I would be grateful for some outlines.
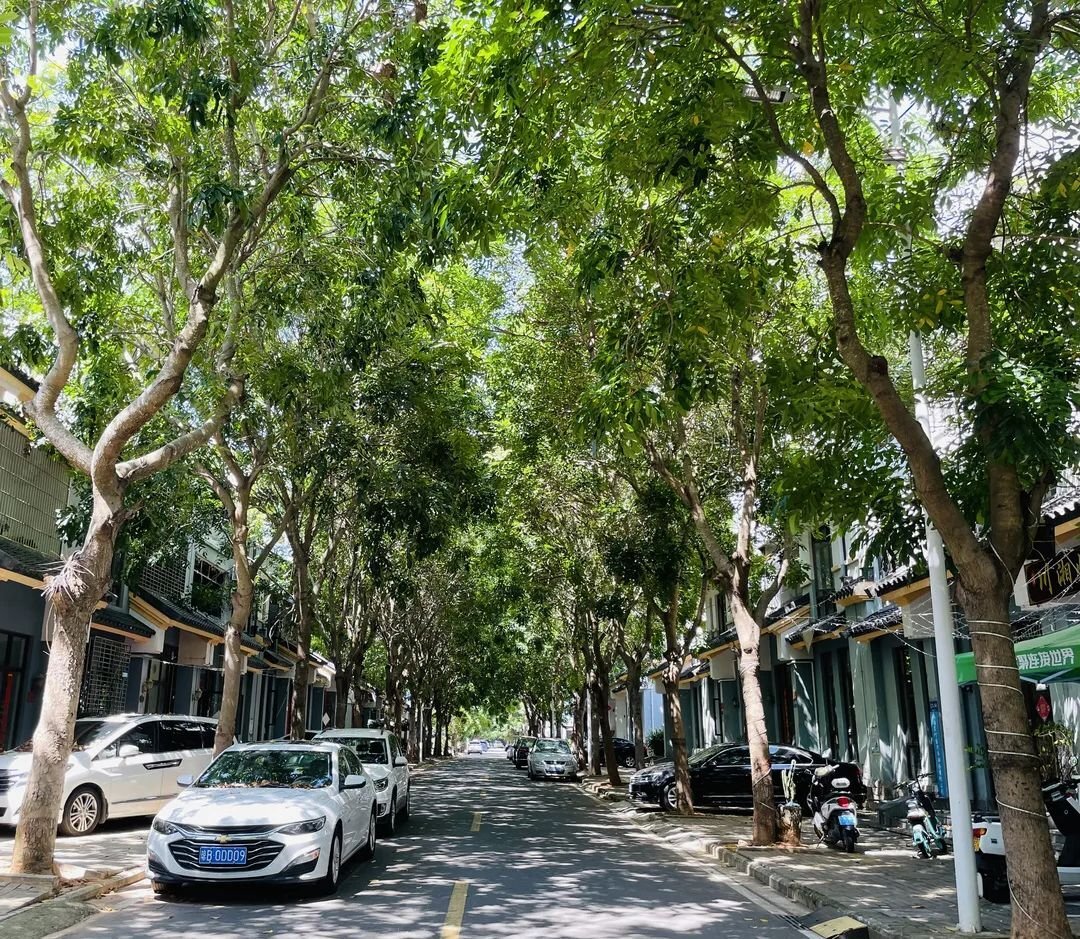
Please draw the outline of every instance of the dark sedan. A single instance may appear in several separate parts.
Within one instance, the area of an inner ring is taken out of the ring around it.
[[[722,744],[696,751],[689,759],[693,803],[697,806],[715,806],[752,807],[751,770],[748,746]],[[837,767],[833,775],[847,777],[851,784],[851,796],[861,807],[867,797],[859,766],[847,762],[838,763],[812,751],[790,746],[770,746],[775,797],[778,803],[784,801],[781,772],[790,768],[795,768],[796,801],[805,808],[813,771],[828,764]],[[658,805],[668,811],[674,807],[674,766],[669,762],[640,771],[630,780],[630,798],[637,803]]]
[[[633,741],[623,738],[615,737],[613,740],[617,765],[624,767],[635,767],[635,747]],[[602,746],[600,750],[601,763],[605,763],[605,751]]]
[[[536,737],[519,737],[515,744],[512,757],[515,767],[520,769],[526,767],[528,763],[529,754],[537,739]]]

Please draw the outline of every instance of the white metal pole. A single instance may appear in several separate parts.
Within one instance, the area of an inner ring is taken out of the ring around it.
[[[946,573],[943,543],[937,530],[926,515],[926,558],[928,567],[934,628],[934,639],[953,839],[954,876],[956,885],[959,929],[965,933],[978,933],[981,927],[974,849],[973,850],[969,779],[966,770],[965,736],[959,686],[956,670],[952,607]],[[929,438],[933,440],[929,409],[925,391],[925,372],[921,336],[914,330],[908,338],[917,418]]]

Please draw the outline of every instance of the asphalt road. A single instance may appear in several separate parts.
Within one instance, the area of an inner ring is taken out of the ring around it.
[[[322,900],[280,891],[199,890],[176,899],[155,898],[145,883],[101,900],[107,909],[61,935],[96,939],[137,936],[155,939],[183,937],[350,936],[389,939],[501,939],[508,937],[557,937],[561,939],[673,939],[686,936],[803,939],[807,935],[778,913],[775,903],[759,901],[738,884],[694,861],[688,861],[637,829],[625,827],[571,783],[531,782],[500,755],[463,758],[428,771],[414,782],[413,817],[392,840],[380,840],[374,861],[349,864],[336,897]]]

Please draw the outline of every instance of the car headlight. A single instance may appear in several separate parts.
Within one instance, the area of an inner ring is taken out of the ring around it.
[[[389,783],[389,778],[384,778],[375,780],[374,785],[375,790],[379,792],[385,791],[388,787]]]
[[[180,832],[179,828],[169,821],[155,816],[152,825],[153,830],[160,834],[169,835]]]
[[[325,826],[326,818],[324,816],[318,818],[277,828],[278,833],[286,835],[298,835],[314,833],[320,831]]]

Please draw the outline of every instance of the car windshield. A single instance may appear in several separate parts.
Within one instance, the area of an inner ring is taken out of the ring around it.
[[[693,765],[701,763],[711,758],[728,747],[724,745],[715,745],[697,751],[689,757],[689,763]]]
[[[331,758],[330,753],[299,750],[256,750],[235,751],[222,753],[196,781],[195,786],[201,788],[290,788],[311,789],[329,787],[332,781]]]
[[[100,719],[79,719],[75,724],[72,751],[83,751],[112,735],[123,725],[115,721],[107,721]],[[15,749],[20,752],[31,752],[33,748],[33,741],[31,737]]]
[[[546,741],[539,741],[534,748],[536,752],[550,752],[569,753],[569,746],[564,740],[548,740]]]
[[[352,749],[363,763],[386,765],[389,763],[385,741],[380,738],[348,737],[321,737],[318,739],[343,745]]]

